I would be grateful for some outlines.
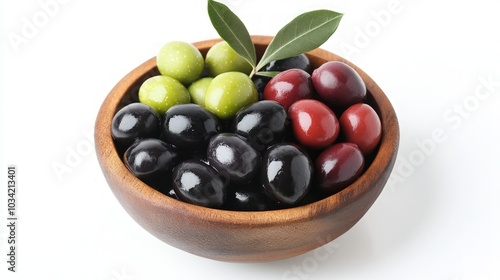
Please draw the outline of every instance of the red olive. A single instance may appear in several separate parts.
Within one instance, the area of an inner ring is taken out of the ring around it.
[[[296,102],[291,105],[288,111],[291,121],[293,132],[299,143],[310,148],[321,149],[326,147],[334,142],[337,138],[339,134],[339,122],[333,111],[323,103],[317,100],[309,99],[304,99]]]
[[[363,153],[365,155],[370,154],[378,145],[380,141],[382,128],[380,119],[376,112],[370,105],[363,103],[359,103],[351,106],[343,112],[339,120],[342,133],[346,141],[356,144]]]
[[[314,90],[310,78],[310,74],[303,70],[299,69],[290,69],[280,73],[269,81],[264,89],[263,95],[263,99],[276,101],[282,105],[287,110],[296,101],[301,99],[312,98]]]
[[[353,104],[362,102],[364,100],[366,93],[366,87],[360,75],[349,65],[339,61],[331,61],[323,64],[313,71],[311,78],[315,91],[329,104],[336,107],[346,108]]]
[[[316,177],[318,181],[318,186],[319,190],[329,195],[340,191],[356,180],[363,172],[365,160],[361,151],[355,144],[349,143],[337,143],[325,149],[316,159],[315,162]]]

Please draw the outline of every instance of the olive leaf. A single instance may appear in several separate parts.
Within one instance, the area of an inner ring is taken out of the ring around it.
[[[280,73],[280,71],[259,71],[254,74],[257,75],[258,75],[267,77],[272,78]]]
[[[253,66],[251,67],[255,69],[257,61],[255,47],[251,39],[251,37],[247,29],[241,20],[225,5],[212,0],[208,0],[208,14],[213,26],[221,37],[224,40],[241,56]]]
[[[250,76],[255,74],[270,77],[277,75],[277,72],[268,73],[259,70],[273,60],[279,60],[292,57],[312,50],[322,45],[336,30],[339,24],[343,14],[334,11],[326,10],[317,10],[304,13],[296,17],[279,31],[267,47],[261,59],[257,65],[256,51],[250,35],[243,22],[225,5],[213,0],[208,0],[208,14],[213,26],[221,37],[241,56],[251,65],[253,69]]]
[[[343,14],[328,10],[317,10],[304,13],[298,16],[280,30],[273,39],[267,48],[263,56],[256,67],[257,71],[273,60],[279,60],[295,56],[314,49],[322,45],[336,30],[339,24]]]

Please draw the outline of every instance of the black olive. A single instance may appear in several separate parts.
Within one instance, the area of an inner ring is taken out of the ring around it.
[[[161,132],[160,127],[161,117],[154,108],[148,105],[140,103],[132,103],[119,110],[114,116],[112,122],[112,137],[118,144],[126,148],[138,139],[147,138],[158,138]]]
[[[311,160],[307,154],[300,148],[293,144],[281,143],[270,147],[264,154],[261,171],[261,181],[266,194],[271,198],[281,203],[288,205],[294,205],[307,195],[311,187],[311,182],[313,175],[313,165]]]
[[[173,171],[173,189],[180,200],[201,206],[216,208],[220,207],[224,203],[226,196],[227,183],[223,179],[212,167],[198,160],[187,160],[176,166]]]
[[[147,139],[138,140],[131,145],[124,153],[124,161],[127,168],[137,177],[144,180],[151,180],[166,173],[169,173],[177,162],[178,154],[172,146],[158,139],[151,138]]]
[[[287,112],[282,105],[275,101],[267,100],[259,101],[241,109],[235,116],[233,127],[233,131],[237,134],[245,138],[249,144],[257,150],[262,151],[271,145],[281,141],[287,132],[288,124]]]
[[[194,152],[207,149],[206,147],[210,138],[218,133],[220,129],[219,121],[214,115],[199,105],[189,103],[191,104],[181,104],[173,106],[166,111],[162,127],[165,141],[175,146],[179,149],[186,152]]]
[[[310,75],[312,72],[312,67],[309,58],[304,54],[299,54],[299,55],[292,57],[280,60],[272,61],[269,63],[264,67],[264,71],[283,71],[291,69],[300,69],[305,71],[309,73]]]
[[[255,186],[258,188],[250,189],[230,189],[227,196],[226,201],[222,208],[229,210],[238,211],[260,211],[273,210],[283,208],[279,203],[267,197],[263,190],[261,186]]]
[[[262,100],[263,98],[263,93],[265,88],[267,84],[271,79],[271,77],[264,76],[260,75],[254,75],[252,78],[252,80],[256,88],[258,95],[258,100]]]
[[[222,133],[213,137],[210,141],[207,150],[207,158],[211,166],[217,169],[220,174],[228,181],[242,183],[249,183],[258,173],[261,159],[259,153],[245,141],[235,134],[229,133]]]

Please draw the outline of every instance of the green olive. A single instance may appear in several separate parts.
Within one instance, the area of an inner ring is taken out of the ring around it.
[[[197,104],[203,107],[205,107],[205,99],[206,89],[213,79],[212,77],[205,77],[194,82],[189,86],[188,90],[191,96],[192,101]]]
[[[162,46],[157,56],[157,65],[158,69],[162,75],[169,76],[179,81],[187,86],[191,83],[199,79],[204,69],[204,60],[202,55],[198,49],[189,43],[178,41],[171,41]]]
[[[227,72],[216,76],[208,86],[206,90],[205,99],[205,107],[210,111],[222,119],[227,119],[232,117],[242,108],[253,103],[258,101],[258,94],[254,84],[249,76],[240,72]]]
[[[151,106],[157,110],[160,114],[164,114],[171,106],[178,104],[188,103],[191,101],[189,92],[182,83],[172,77],[160,75],[158,76],[154,76],[144,81],[139,90],[138,96],[140,102]]]
[[[228,43],[224,41],[221,41],[212,46],[209,50],[206,55],[205,62],[205,66],[207,71],[210,76],[214,77],[222,73],[235,71],[244,73],[248,75],[252,72],[252,67],[246,60],[230,47]]]

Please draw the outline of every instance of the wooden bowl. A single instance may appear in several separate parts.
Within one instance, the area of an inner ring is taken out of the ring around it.
[[[147,185],[132,175],[124,165],[116,149],[111,136],[111,126],[113,115],[126,104],[137,100],[137,91],[141,83],[148,77],[159,74],[154,57],[139,66],[123,78],[111,91],[102,104],[95,123],[95,139],[96,151],[102,171],[112,191],[121,204],[134,220],[153,235],[168,244],[193,254],[216,260],[236,262],[261,262],[289,258],[309,251],[328,243],[346,232],[360,220],[378,197],[387,181],[395,161],[399,143],[399,129],[396,114],[391,104],[383,92],[369,76],[353,64],[338,56],[322,49],[317,49],[307,53],[314,68],[327,61],[338,60],[348,63],[356,69],[366,83],[368,92],[368,103],[373,106],[381,118],[382,128],[381,143],[370,165],[361,177],[352,184],[340,192],[318,201],[306,205],[288,209],[256,212],[230,211],[206,208],[179,201],[161,193]],[[260,56],[272,38],[265,36],[252,36],[258,53]],[[212,45],[220,40],[215,39],[193,44],[205,55]]]

